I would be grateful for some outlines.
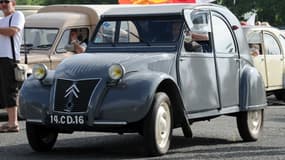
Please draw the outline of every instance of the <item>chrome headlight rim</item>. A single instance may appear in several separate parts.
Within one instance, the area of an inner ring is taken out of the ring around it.
[[[116,81],[122,79],[122,78],[125,74],[125,68],[120,64],[112,64],[109,68],[108,72],[109,76],[110,79],[114,81]]]
[[[43,80],[47,75],[48,69],[46,65],[44,64],[36,64],[33,66],[32,73],[33,77],[34,77],[39,80]]]

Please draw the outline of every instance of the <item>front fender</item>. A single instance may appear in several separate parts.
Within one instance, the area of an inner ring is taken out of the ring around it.
[[[258,71],[254,67],[247,65],[245,65],[241,71],[240,91],[240,100],[241,110],[245,111],[246,110],[261,108],[265,107],[267,105],[266,98],[266,94],[265,90],[264,83],[261,76]]]
[[[163,73],[151,72],[134,72],[129,74],[118,84],[120,85],[109,88],[105,94],[104,98],[101,105],[99,105],[99,109],[96,107],[99,111],[94,120],[101,121],[123,121],[128,123],[132,122],[136,122],[142,120],[147,114],[151,107],[156,90],[159,85],[164,79],[171,78],[169,75]]]
[[[36,79],[33,78],[33,76],[29,76],[29,77],[23,84],[19,94],[19,108],[20,114],[24,119],[39,120],[44,120],[49,109],[50,103],[50,92],[51,86],[49,85],[42,85],[40,81]]]

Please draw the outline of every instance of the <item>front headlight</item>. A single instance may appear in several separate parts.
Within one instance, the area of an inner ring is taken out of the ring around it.
[[[41,80],[45,78],[47,74],[47,70],[48,70],[46,65],[42,64],[35,64],[33,67],[32,73],[35,78],[39,80]]]
[[[113,80],[117,80],[121,79],[124,75],[125,74],[125,70],[123,66],[119,64],[114,64],[110,66],[109,71],[109,77]]]

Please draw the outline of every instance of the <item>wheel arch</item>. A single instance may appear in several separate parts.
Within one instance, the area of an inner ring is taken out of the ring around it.
[[[185,111],[181,95],[178,87],[174,81],[170,79],[164,79],[158,86],[156,92],[163,92],[167,94],[170,100],[173,113],[173,120],[174,120],[173,124],[174,128],[180,127],[182,123],[184,123],[187,119],[185,115]]]
[[[252,109],[259,109],[264,107],[267,105],[266,98],[266,93],[264,85],[264,83],[260,74],[257,70],[257,69],[251,66],[247,65],[246,64],[241,71],[240,88],[240,106],[242,111],[244,111]]]

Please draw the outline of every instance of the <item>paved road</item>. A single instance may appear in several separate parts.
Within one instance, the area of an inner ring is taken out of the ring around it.
[[[285,160],[285,106],[276,101],[272,100],[268,108],[265,113],[265,117],[264,132],[259,141],[247,143],[242,142],[237,130],[234,117],[222,117],[209,121],[198,122],[193,124],[194,137],[191,139],[184,138],[180,129],[175,129],[171,148],[167,155],[160,157],[144,157],[144,151],[142,147],[143,138],[136,134],[131,134],[123,135],[99,133],[81,132],[77,132],[73,134],[64,134],[60,135],[53,151],[46,153],[35,153],[29,146],[25,134],[25,124],[21,120],[21,129],[20,133],[0,134],[0,160],[21,159],[21,160],[28,159],[40,160],[49,159],[65,160],[74,159],[131,159],[161,159],[165,160],[170,159],[206,159],[253,160]]]

